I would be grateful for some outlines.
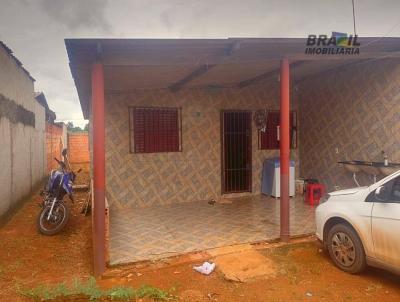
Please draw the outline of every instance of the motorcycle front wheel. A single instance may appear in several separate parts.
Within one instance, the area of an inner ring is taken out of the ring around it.
[[[41,212],[38,218],[38,228],[40,232],[45,235],[54,235],[58,233],[63,229],[67,222],[69,218],[69,209],[64,203],[60,202],[54,206],[52,213],[49,219],[49,213],[51,209],[51,204],[46,205]]]

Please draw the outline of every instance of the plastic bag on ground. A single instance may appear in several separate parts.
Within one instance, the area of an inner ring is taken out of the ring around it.
[[[203,275],[208,275],[212,273],[214,271],[215,267],[215,263],[204,262],[201,266],[194,266],[193,269],[200,273],[205,274]]]

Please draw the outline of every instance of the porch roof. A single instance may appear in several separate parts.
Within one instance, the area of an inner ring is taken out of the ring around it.
[[[65,42],[70,63],[70,69],[76,85],[84,117],[88,119],[91,94],[91,65],[101,57],[105,72],[105,90],[112,93],[127,92],[136,89],[158,89],[167,88],[175,92],[183,88],[206,87],[212,86],[223,87],[237,87],[242,88],[266,79],[278,76],[280,59],[284,56],[289,58],[292,63],[292,81],[296,82],[316,73],[326,72],[339,67],[367,60],[400,56],[400,38],[359,38],[360,44],[360,55],[311,55],[305,54],[305,38],[238,38],[216,39],[66,39]]]

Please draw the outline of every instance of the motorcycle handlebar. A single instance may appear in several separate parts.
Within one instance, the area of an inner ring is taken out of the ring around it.
[[[66,164],[63,162],[59,160],[55,157],[54,156],[54,159],[62,168],[66,168]],[[76,171],[75,172],[75,173],[79,173],[83,170],[81,168]]]
[[[63,168],[65,168],[65,163],[64,163],[56,158],[54,156],[54,160]]]

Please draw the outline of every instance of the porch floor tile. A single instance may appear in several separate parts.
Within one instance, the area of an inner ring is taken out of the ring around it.
[[[230,198],[231,203],[210,205],[206,202],[183,203],[147,208],[110,209],[110,264],[116,264],[158,259],[183,253],[202,250],[229,245],[275,239],[279,237],[280,231],[279,199],[260,195],[250,197]],[[314,218],[315,208],[304,203],[301,197],[290,199],[290,227],[291,235],[301,235],[315,232],[315,222]]]

